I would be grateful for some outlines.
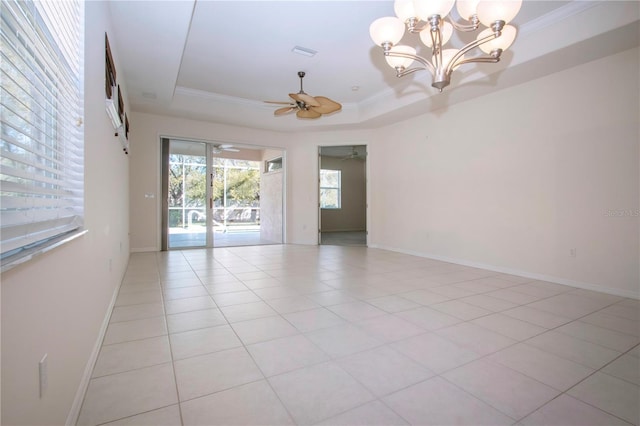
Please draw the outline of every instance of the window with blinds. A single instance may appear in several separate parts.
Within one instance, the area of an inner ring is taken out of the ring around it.
[[[53,244],[81,228],[83,224],[84,138],[82,125],[83,105],[83,1],[58,1],[2,0],[0,30],[0,105],[1,109],[0,172],[0,248],[3,267],[6,263]]]

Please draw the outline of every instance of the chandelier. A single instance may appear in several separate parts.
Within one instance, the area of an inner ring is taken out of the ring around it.
[[[469,63],[498,63],[501,55],[513,42],[516,35],[516,28],[508,24],[519,12],[523,0],[456,0],[394,0],[394,10],[397,17],[383,17],[376,20],[370,25],[370,35],[375,44],[382,47],[387,64],[396,70],[396,76],[401,77],[420,70],[428,70],[433,75],[432,86],[441,92],[450,82],[452,72],[460,66]],[[480,32],[475,40],[458,49],[442,49],[449,40],[454,31],[469,32],[478,30],[482,24],[487,28]],[[411,33],[418,33],[422,42],[431,49],[431,60],[417,55],[416,49],[410,46],[398,44],[404,35],[405,27]],[[459,16],[467,22],[459,23],[450,18],[446,19],[455,2]],[[477,47],[486,54],[481,56],[465,57],[465,55]],[[408,68],[415,62],[420,64],[412,68]]]

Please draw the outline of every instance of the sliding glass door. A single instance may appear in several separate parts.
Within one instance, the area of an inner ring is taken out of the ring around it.
[[[207,143],[177,141],[170,141],[169,148],[168,169],[168,248],[207,247],[207,229],[209,210],[208,201],[207,156]]]
[[[221,247],[243,245],[255,245],[263,243],[260,237],[261,226],[260,221],[260,162],[236,159],[214,157],[212,161],[213,171],[213,235],[214,246]]]
[[[282,243],[282,232],[284,180],[282,167],[275,169],[269,165],[275,156],[282,162],[282,151],[253,147],[236,148],[231,145],[168,139],[162,139],[163,203],[161,250],[201,247],[224,247]]]

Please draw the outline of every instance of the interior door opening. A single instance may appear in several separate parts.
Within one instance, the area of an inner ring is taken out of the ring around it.
[[[367,246],[367,201],[366,158],[367,154],[366,145],[349,145],[347,146],[335,146],[319,147],[319,224],[318,229],[320,245],[334,245]]]
[[[283,151],[263,147],[170,139],[163,139],[163,187],[162,250],[202,247],[227,247],[247,245],[279,244],[283,243],[284,180]],[[279,167],[274,166],[275,159],[279,160]]]

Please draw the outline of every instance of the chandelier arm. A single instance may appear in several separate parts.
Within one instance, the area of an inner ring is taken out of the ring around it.
[[[435,73],[435,69],[433,65],[426,59],[419,56],[401,52],[385,51],[385,56],[408,58],[420,63],[425,67],[423,68],[429,70],[433,74]]]
[[[481,39],[474,40],[463,47],[455,54],[449,62],[446,68],[445,73],[450,74],[455,66],[460,65],[467,62],[463,61],[460,61],[464,54],[477,47],[480,45],[485,43],[500,36],[501,34],[500,30],[495,30],[494,28],[494,33]]]
[[[462,24],[455,21],[449,15],[448,20],[449,22],[456,30],[464,32],[470,32],[474,31],[478,29],[480,24],[479,19],[475,13],[470,19],[471,23],[469,24]]]
[[[499,54],[495,56],[478,57],[472,58],[471,58],[460,61],[458,65],[463,65],[469,63],[496,63],[500,61],[500,56]]]
[[[415,68],[404,69],[396,68],[396,77],[400,78],[413,73],[417,71],[428,70],[430,70],[426,67],[413,67]]]

